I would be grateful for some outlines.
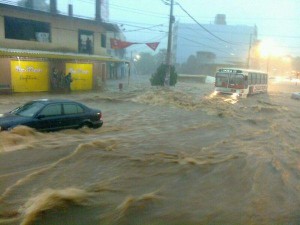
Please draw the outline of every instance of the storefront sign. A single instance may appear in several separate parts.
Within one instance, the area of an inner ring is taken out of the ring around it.
[[[12,87],[14,92],[36,92],[47,91],[49,90],[49,86],[48,69],[49,66],[47,62],[25,61],[11,61],[11,71]]]
[[[66,66],[66,73],[67,75],[70,71],[72,77],[71,90],[91,90],[92,88],[92,84],[93,64],[81,64],[71,63],[67,63]]]

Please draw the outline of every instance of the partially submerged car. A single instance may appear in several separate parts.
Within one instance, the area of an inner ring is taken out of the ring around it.
[[[300,92],[294,92],[296,93],[292,93],[291,98],[294,99],[300,100]]]
[[[98,128],[103,125],[102,112],[98,109],[93,109],[79,102],[63,99],[40,99],[28,102],[21,106],[7,113],[0,114],[0,131],[9,130],[19,125],[27,126],[35,129],[39,131],[55,131],[65,129],[73,129],[80,128],[86,126],[92,128]]]

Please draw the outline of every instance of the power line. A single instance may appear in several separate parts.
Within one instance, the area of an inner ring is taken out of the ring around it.
[[[155,25],[148,27],[143,27],[139,26],[127,25],[128,26],[136,27],[138,29],[130,30],[123,30],[123,32],[134,32],[143,30],[147,30],[154,31],[152,28],[159,27],[163,26],[163,24],[157,24],[159,25]],[[124,24],[123,23],[119,26],[123,27]],[[157,31],[159,30],[155,30],[156,31]],[[165,31],[160,31],[163,32]]]
[[[208,48],[221,52],[228,54],[230,54],[230,52],[224,51],[220,49],[212,47],[202,43],[189,39],[185,37],[179,36],[179,37],[188,41],[190,41],[190,43],[194,43]]]
[[[276,47],[280,48],[291,49],[298,49],[300,48],[299,44],[298,46],[282,45],[278,44],[280,45],[276,45]],[[178,35],[179,38],[184,39],[190,41],[190,43],[194,43],[204,45],[206,44],[201,43],[191,39],[185,38],[185,36]],[[243,48],[241,49],[245,49],[249,47],[249,44],[247,43],[243,44],[240,45],[245,47]],[[209,40],[211,39],[202,38],[202,39]],[[199,37],[198,39],[200,39]]]
[[[148,15],[162,18],[169,18],[163,14],[152,12],[154,11],[149,11],[137,9],[132,8],[128,7],[121,6],[113,4],[110,4],[110,7],[113,8],[117,9],[124,12],[130,12],[141,15]]]
[[[219,40],[229,44],[234,44],[232,43],[231,43],[217,36],[211,32],[203,26],[192,16],[177,2],[176,5],[178,5],[190,18],[200,26],[200,27],[211,35],[218,39]]]
[[[118,23],[123,24],[130,27],[135,27],[139,29],[132,30],[126,31],[129,32],[134,32],[141,31],[145,34],[150,33],[148,34],[153,34],[153,30],[155,32],[165,33],[166,35],[167,31],[161,30],[159,30],[151,29],[164,24],[149,26],[151,27],[133,25],[133,24],[124,23],[120,21],[118,21]],[[211,46],[209,46],[200,42],[198,42],[194,40],[186,38],[187,35],[185,35],[183,34],[185,33],[181,33],[182,35],[177,35],[179,37],[188,41],[190,41],[190,43],[195,43],[199,45],[205,46],[218,51],[218,49],[214,48]],[[300,48],[300,46],[288,46],[278,45],[278,47],[287,48],[291,48],[289,49],[296,48]],[[197,39],[203,39],[213,41],[215,40],[209,38],[200,36],[201,37],[197,37]],[[248,48],[248,43],[239,43],[239,45],[244,46],[244,48]],[[173,36],[174,38],[176,35],[175,33]],[[224,33],[229,33],[227,32],[221,32]],[[136,24],[141,24],[142,23],[138,23]],[[190,35],[188,35],[188,36],[192,36]],[[217,43],[220,44],[222,43]],[[137,23],[133,23],[135,24]],[[124,32],[126,32],[125,30]],[[237,32],[236,34],[238,34]]]
[[[180,30],[182,34],[184,30],[189,30],[195,33],[195,34],[197,33],[200,35],[196,37],[199,39],[200,38],[205,38],[209,40],[213,41],[219,44],[220,44],[217,40],[210,38],[205,37],[203,36],[203,32],[201,32],[197,29],[194,29],[188,26],[182,26]],[[242,35],[249,37],[250,35],[250,33],[232,32],[221,31],[217,31],[217,33],[225,34],[227,33],[232,35],[233,34],[238,34],[241,38],[241,34]],[[228,44],[235,45],[249,45],[249,43],[236,42],[234,43],[230,43]],[[177,27],[179,27],[178,24]],[[190,34],[189,35],[190,37]]]

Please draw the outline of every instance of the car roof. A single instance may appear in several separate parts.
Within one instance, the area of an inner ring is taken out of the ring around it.
[[[35,99],[37,100],[32,100],[32,102],[38,102],[46,104],[53,103],[77,103],[82,104],[80,103],[72,100],[66,99]]]

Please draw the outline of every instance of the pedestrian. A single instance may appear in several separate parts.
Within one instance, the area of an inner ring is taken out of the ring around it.
[[[54,68],[52,69],[51,80],[52,90],[55,89],[57,89],[58,85],[58,72],[56,68]]]
[[[72,91],[71,90],[71,84],[73,80],[70,71],[65,77],[65,84],[68,92]]]
[[[113,79],[114,77],[114,63],[111,62],[110,65],[109,69],[110,75],[110,79]]]
[[[86,49],[88,54],[92,54],[92,43],[90,38],[88,37],[87,36],[86,45]]]
[[[80,47],[79,45],[80,53],[85,53],[85,49],[86,51],[85,46],[85,45],[83,40],[81,36],[79,38],[79,43]]]

